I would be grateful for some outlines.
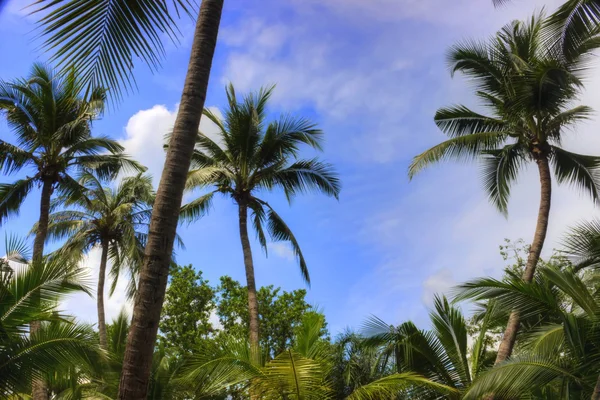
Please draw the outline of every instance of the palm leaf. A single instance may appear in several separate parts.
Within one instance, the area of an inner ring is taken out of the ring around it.
[[[52,59],[58,61],[58,65],[64,67],[73,66],[80,71],[89,90],[98,87],[111,87],[118,98],[135,87],[135,81],[131,72],[135,57],[139,58],[153,70],[157,69],[164,54],[163,34],[174,40],[180,35],[175,25],[173,11],[169,9],[168,1],[145,1],[125,2],[114,0],[105,1],[69,0],[37,0],[32,13],[40,15],[41,34],[45,39],[44,47],[53,53]],[[191,0],[173,0],[171,3],[189,13],[193,11],[195,2]]]
[[[596,202],[600,199],[598,170],[600,167],[600,157],[584,155],[569,152],[558,147],[553,146],[551,160],[553,165],[556,178],[559,183],[569,183],[584,191],[589,193],[593,200]]]
[[[409,167],[409,177],[411,178],[427,166],[445,159],[453,158],[461,160],[471,160],[475,158],[485,151],[494,150],[503,143],[506,137],[505,132],[492,132],[476,133],[464,136],[455,137],[443,142],[416,156],[412,161]]]

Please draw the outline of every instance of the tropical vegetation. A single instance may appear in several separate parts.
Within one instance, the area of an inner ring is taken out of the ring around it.
[[[308,153],[323,151],[325,132],[307,117],[288,114],[275,118],[268,105],[277,87],[269,86],[239,96],[232,83],[225,88],[226,104],[220,111],[204,108],[224,0],[158,0],[37,0],[30,9],[52,64],[35,63],[27,77],[0,81],[0,115],[10,129],[0,141],[0,170],[8,183],[0,183],[0,223],[6,240],[0,263],[0,398],[45,400],[114,399],[390,400],[399,399],[600,399],[600,221],[574,221],[554,255],[544,259],[554,183],[570,185],[587,194],[596,206],[600,199],[600,155],[568,152],[563,145],[583,121],[593,121],[593,109],[579,102],[600,45],[600,1],[568,0],[552,14],[537,13],[527,21],[513,21],[488,40],[459,42],[447,52],[451,74],[460,73],[472,81],[480,109],[459,104],[438,109],[433,122],[448,139],[414,157],[407,170],[411,179],[427,167],[448,159],[476,161],[482,166],[484,186],[491,202],[507,217],[511,189],[528,165],[535,165],[539,178],[539,212],[531,244],[504,242],[500,253],[509,264],[501,277],[476,277],[432,299],[428,323],[423,327],[412,321],[390,324],[375,316],[365,316],[364,326],[339,333],[330,331],[325,313],[309,300],[308,291],[257,285],[248,221],[264,254],[280,240],[295,258],[306,286],[310,285],[309,260],[284,217],[274,210],[280,193],[289,204],[298,195],[322,194],[339,200],[342,186],[335,167]],[[113,138],[96,134],[98,121],[138,87],[132,69],[137,58],[156,71],[165,54],[165,39],[177,42],[182,36],[176,22],[182,17],[194,20],[194,31],[185,81],[174,125],[165,142],[166,159],[156,191],[145,167],[125,154],[123,145]],[[177,232],[182,224],[202,226],[217,194],[235,205],[245,283],[223,275],[214,287],[197,267],[178,265],[173,248],[183,246]],[[39,192],[31,238],[11,236],[12,218],[27,209],[26,199]],[[65,310],[73,295],[96,297],[95,324],[83,323]],[[123,303],[119,316],[107,322],[106,299],[125,281],[124,297],[134,301],[131,313]],[[201,117],[216,126],[216,133],[199,131]],[[99,251],[99,265],[90,265],[91,253]],[[398,177],[385,175],[385,184]]]

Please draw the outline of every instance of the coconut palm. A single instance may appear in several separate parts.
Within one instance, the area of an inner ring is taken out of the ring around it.
[[[55,74],[53,70],[42,64],[34,64],[30,77],[9,82],[0,82],[0,110],[5,116],[9,126],[16,137],[17,145],[0,140],[0,168],[6,175],[26,170],[33,174],[13,183],[0,185],[0,223],[10,216],[18,213],[24,200],[36,186],[41,187],[40,213],[33,250],[33,259],[41,258],[47,233],[51,196],[55,191],[66,196],[79,190],[79,185],[71,174],[86,169],[94,170],[101,177],[114,177],[124,167],[139,170],[144,169],[122,153],[123,147],[115,141],[105,136],[94,137],[91,133],[91,124],[103,111],[106,90],[98,88],[85,99],[81,98],[82,84],[74,68],[63,74]]]
[[[228,109],[224,111],[224,120],[209,110],[204,109],[204,115],[219,128],[218,139],[214,140],[202,133],[198,134],[186,187],[190,190],[212,186],[211,191],[184,205],[181,210],[181,220],[195,221],[207,213],[216,192],[231,198],[238,206],[240,238],[242,245],[248,292],[250,342],[257,350],[259,345],[259,324],[254,267],[251,247],[248,235],[248,210],[252,213],[252,222],[261,246],[266,250],[267,242],[264,225],[273,240],[289,241],[298,260],[303,278],[310,284],[310,278],[305,260],[296,238],[288,226],[268,202],[258,197],[260,190],[282,189],[289,202],[297,194],[309,191],[317,191],[337,198],[340,190],[340,183],[331,166],[316,159],[305,160],[298,159],[300,147],[304,145],[321,151],[322,131],[306,119],[287,116],[267,123],[266,107],[274,87],[262,89],[257,93],[246,95],[242,101],[238,101],[233,85],[227,87]]]
[[[56,309],[56,304],[71,293],[79,291],[88,291],[82,270],[68,260],[57,257],[44,257],[40,260],[29,261],[26,256],[20,255],[17,247],[7,249],[13,273],[7,283],[0,286],[0,392],[4,395],[30,392],[32,380],[61,373],[73,365],[83,365],[96,356],[97,352],[94,346],[94,333],[90,326],[79,324]],[[39,328],[34,332],[29,331],[29,325],[35,321],[39,321]]]
[[[524,281],[531,282],[546,236],[551,202],[552,166],[557,183],[569,183],[587,192],[596,202],[599,198],[597,173],[600,166],[600,157],[572,153],[560,147],[566,132],[578,122],[587,119],[591,113],[591,108],[581,105],[573,106],[580,91],[588,53],[596,45],[597,39],[591,38],[580,46],[580,53],[568,53],[550,39],[553,35],[544,27],[541,15],[531,19],[528,23],[514,22],[505,27],[488,43],[467,42],[453,47],[449,54],[450,70],[464,72],[477,86],[476,94],[491,115],[482,114],[462,105],[437,110],[435,123],[450,139],[416,156],[409,168],[410,178],[433,163],[450,158],[466,160],[478,159],[482,162],[484,183],[490,199],[500,211],[506,214],[510,190],[520,171],[529,163],[535,163],[539,172],[541,194],[537,224],[523,276]],[[505,360],[512,352],[519,325],[518,313],[512,313],[498,351],[497,362]]]
[[[67,239],[62,251],[79,257],[97,246],[101,249],[97,294],[98,325],[100,344],[103,349],[107,350],[107,338],[104,305],[104,289],[108,260],[112,262],[110,294],[114,292],[122,267],[127,266],[134,271],[141,261],[154,197],[151,177],[140,173],[136,176],[124,178],[116,189],[106,185],[91,173],[84,173],[79,180],[79,184],[86,189],[79,195],[56,199],[56,205],[66,208],[51,214],[49,218],[48,239],[53,240]],[[129,286],[129,294],[131,298],[135,288],[135,282],[132,275]]]
[[[588,276],[570,266],[545,265],[539,268],[534,281],[527,283],[515,276],[508,276],[502,280],[487,278],[473,280],[462,285],[460,297],[478,300],[494,299],[495,303],[506,310],[518,310],[523,318],[537,318],[542,322],[529,329],[520,341],[519,354],[482,374],[473,383],[464,398],[475,399],[494,392],[494,398],[512,398],[529,394],[537,398],[581,399],[586,398],[599,399],[600,385],[598,361],[600,357],[600,332],[598,322],[600,315],[600,293],[594,284],[597,280],[597,271]]]
[[[146,399],[154,348],[175,238],[178,216],[177,210],[181,205],[186,177],[190,164],[191,156],[204,105],[224,0],[203,0],[198,12],[187,73],[172,136],[155,202],[144,263],[140,271],[139,293],[134,308],[131,337],[129,341],[119,399]],[[34,2],[35,12],[39,16],[47,49],[54,52],[55,59],[63,66],[73,65],[82,70],[91,92],[97,86],[109,87],[118,95],[125,88],[135,86],[131,72],[133,59],[139,57],[155,68],[164,54],[162,42],[164,37],[176,38],[178,31],[174,24],[180,9],[186,14],[193,15],[196,1],[188,0],[140,0],[133,3],[114,0],[90,3],[86,0],[39,0]]]

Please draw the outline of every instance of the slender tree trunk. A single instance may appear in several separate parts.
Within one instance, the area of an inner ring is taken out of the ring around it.
[[[203,0],[201,5],[194,36],[189,64],[179,108],[165,162],[152,214],[143,265],[140,272],[138,293],[135,300],[132,323],[129,333],[121,376],[118,399],[123,400],[145,400],[147,393],[154,348],[167,282],[173,247],[183,193],[206,96],[213,56],[216,44],[224,0]]]
[[[258,304],[254,269],[252,253],[248,235],[247,222],[247,211],[248,209],[246,201],[239,201],[239,224],[240,236],[243,252],[246,277],[248,293],[249,325],[249,339],[252,353],[253,361],[259,364],[260,360],[259,329],[259,323]]]
[[[536,161],[539,170],[541,191],[541,195],[537,223],[533,241],[529,251],[526,267],[522,277],[525,282],[532,282],[536,268],[543,247],[547,232],[550,208],[551,206],[551,178],[548,158],[544,155],[540,155]],[[512,353],[516,339],[520,323],[520,318],[518,312],[513,311],[510,316],[506,329],[499,347],[495,364],[505,361]]]
[[[42,189],[40,205],[40,211],[37,229],[34,241],[33,254],[33,266],[37,268],[41,267],[40,262],[43,256],[45,241],[47,236],[50,210],[50,203],[52,192],[52,188],[53,184],[52,180],[45,179],[42,184]],[[35,379],[32,383],[32,400],[49,400],[49,391],[46,383],[42,380]],[[31,334],[32,334],[39,330],[42,324],[39,321],[31,322],[30,329]]]
[[[104,350],[108,350],[107,335],[107,331],[105,318],[104,295],[104,289],[109,245],[108,241],[103,239],[101,242],[101,259],[98,279],[97,296],[98,327],[99,331],[99,337],[100,347]]]

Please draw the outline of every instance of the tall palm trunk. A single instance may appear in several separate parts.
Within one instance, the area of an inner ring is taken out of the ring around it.
[[[40,267],[39,263],[43,256],[45,243],[48,231],[50,207],[50,204],[52,192],[53,181],[49,179],[43,179],[40,205],[40,211],[33,249],[33,262],[34,267]],[[42,380],[35,379],[32,383],[32,400],[49,400],[49,392],[46,383]],[[32,334],[39,330],[41,326],[40,322],[36,321],[31,323],[30,327],[30,331]]]
[[[248,296],[249,322],[249,339],[252,353],[253,361],[258,364],[260,363],[259,330],[259,325],[258,304],[254,269],[252,253],[248,235],[247,222],[247,212],[248,208],[247,203],[242,200],[239,203],[239,224],[240,236],[243,252],[246,276]]]
[[[104,350],[108,350],[107,335],[107,331],[105,319],[104,294],[104,290],[109,243],[107,239],[102,239],[101,244],[101,256],[98,280],[97,295],[97,301],[98,323],[100,347]]]
[[[172,135],[152,214],[143,266],[140,273],[138,293],[135,300],[132,323],[129,332],[119,388],[118,400],[146,400],[154,347],[164,298],[181,203],[187,175],[204,105],[224,0],[203,0],[201,5],[194,35],[190,59],[179,109]]]
[[[532,281],[534,276],[535,271],[543,247],[547,232],[550,208],[551,206],[551,178],[548,158],[544,153],[536,159],[539,171],[541,191],[541,195],[537,223],[533,241],[529,251],[526,267],[523,274],[522,279],[528,283]],[[513,311],[510,315],[506,329],[499,347],[496,359],[495,364],[502,362],[508,358],[512,353],[516,339],[520,323],[519,312]]]

